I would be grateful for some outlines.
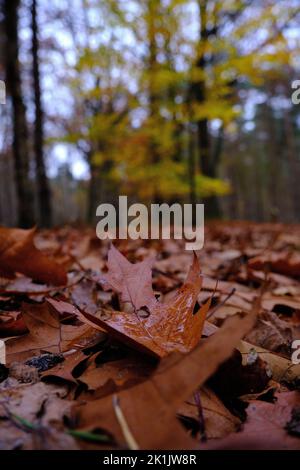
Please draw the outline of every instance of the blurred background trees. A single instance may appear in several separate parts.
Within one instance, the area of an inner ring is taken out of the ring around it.
[[[271,0],[93,0],[0,0],[0,79],[6,79],[8,96],[6,106],[0,105],[0,222],[6,224],[28,226],[36,222],[42,226],[76,221],[93,222],[96,208],[101,202],[116,202],[119,194],[127,194],[133,202],[206,202],[206,216],[263,220],[299,221],[300,133],[299,106],[291,104],[291,82],[299,77],[300,10],[299,1],[280,2]]]

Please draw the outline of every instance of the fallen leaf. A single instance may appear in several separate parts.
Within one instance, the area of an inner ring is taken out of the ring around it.
[[[15,312],[6,312],[0,315],[0,338],[23,335],[28,332],[27,328],[22,315],[20,311]]]
[[[227,320],[221,329],[208,339],[204,341],[188,354],[175,353],[164,359],[152,377],[148,380],[128,390],[123,391],[118,394],[120,405],[123,411],[125,419],[132,433],[140,448],[147,449],[162,449],[191,448],[196,445],[185,433],[175,418],[175,414],[181,403],[185,400],[212,375],[220,364],[230,357],[239,341],[253,326],[257,313],[256,308],[243,318],[233,317]],[[120,434],[114,415],[113,403],[106,399],[99,399],[77,408],[77,418],[83,429],[99,427],[101,422],[110,431]]]
[[[216,442],[211,442],[200,447],[208,449],[235,449],[244,450],[248,449],[257,450],[300,450],[300,438],[289,435],[286,428],[292,417],[292,410],[300,405],[300,392],[285,392],[276,394],[277,400],[274,404],[263,401],[254,401],[247,407],[247,419],[241,432],[229,436]]]
[[[0,433],[0,449],[12,449],[16,448],[29,449],[43,448],[60,449],[67,448],[76,450],[78,447],[74,439],[55,427],[56,423],[61,423],[64,416],[68,416],[74,402],[66,400],[67,389],[61,386],[45,384],[40,382],[35,384],[23,385],[18,387],[5,390],[1,390],[0,415],[1,422]],[[9,416],[18,417],[33,425],[40,425],[39,432],[27,432],[20,426],[16,426],[15,420],[8,419]]]
[[[78,377],[78,381],[86,385],[89,391],[93,391],[93,397],[97,398],[104,395],[114,393],[143,381],[147,379],[153,371],[156,365],[154,362],[134,351],[123,352],[123,357],[114,359],[107,357],[105,351],[95,355],[88,360],[87,366],[83,373]],[[102,356],[104,358],[102,363]]]
[[[152,267],[154,262],[154,258],[148,258],[141,262],[133,264],[128,261],[112,244],[108,253],[108,260],[107,264],[108,268],[108,273],[102,276],[110,287],[119,293],[123,302],[132,304],[136,311],[146,306],[150,310],[154,307],[157,302],[152,287]]]
[[[57,309],[48,301],[41,304],[35,304],[23,303],[21,307],[22,318],[27,329],[27,334],[20,337],[6,340],[6,347],[7,361],[21,361],[40,354],[44,352],[60,353],[72,349],[83,349],[95,344],[104,339],[105,333],[100,333],[85,323],[79,323],[77,319],[75,324],[61,324],[63,319]]]
[[[29,332],[28,334],[21,337],[10,339],[6,341],[6,346],[7,362],[26,359],[29,357],[40,354],[41,350],[44,350],[55,353],[60,352],[60,345],[61,339],[59,313],[53,308],[49,308],[48,304],[29,304],[23,303],[21,308],[23,319]]]
[[[73,311],[81,321],[86,322],[95,328],[106,331],[117,339],[145,352],[152,354],[159,357],[163,357],[172,351],[176,351],[187,352],[194,348],[199,341],[207,312],[210,306],[210,299],[193,315],[193,311],[202,282],[199,263],[195,254],[194,256],[193,263],[184,284],[169,301],[163,304],[156,302],[154,307],[151,308],[150,315],[146,318],[141,318],[136,314],[126,312],[106,311],[107,317],[105,320],[94,316],[80,309],[80,311],[73,309]]]
[[[281,319],[274,313],[265,311],[261,313],[254,328],[247,337],[247,341],[253,344],[264,348],[271,351],[280,353],[289,358],[291,354],[291,349],[290,349],[294,334],[293,331],[293,325]]]
[[[249,260],[249,266],[254,269],[261,269],[265,268],[278,273],[293,277],[300,277],[300,256],[297,252],[291,253],[279,253],[269,252]]]
[[[277,354],[243,340],[238,343],[237,348],[245,358],[250,353],[254,351],[260,358],[268,364],[273,379],[279,382],[284,381],[288,382],[292,382],[298,378],[300,374],[300,364],[294,364],[289,360]],[[205,336],[209,336],[215,333],[219,328],[211,323],[206,321],[204,327],[203,333]]]
[[[0,371],[0,393],[5,405],[22,403],[16,422],[0,407],[0,448],[27,449],[69,449],[74,447],[83,449],[186,448],[203,448],[199,440],[208,436],[210,446],[226,446],[224,439],[229,436],[238,437],[247,448],[259,448],[262,418],[255,420],[259,435],[243,436],[243,421],[246,429],[251,420],[251,405],[258,403],[259,412],[267,401],[276,417],[275,393],[278,397],[287,390],[299,390],[300,365],[291,363],[291,340],[299,339],[300,325],[300,278],[291,271],[281,274],[272,270],[272,262],[282,258],[295,265],[299,249],[299,226],[213,221],[206,224],[205,247],[197,254],[200,264],[194,258],[191,278],[185,282],[192,254],[184,250],[184,241],[169,240],[118,240],[117,264],[112,268],[107,266],[106,257],[110,241],[98,241],[92,228],[63,227],[35,232],[34,246],[69,271],[67,283],[58,287],[16,271],[0,276],[0,335],[6,338],[17,333],[23,335],[5,340],[10,347],[19,343],[16,353],[8,356],[9,364]],[[216,339],[215,348],[205,349],[217,332],[223,331],[230,317],[235,324],[235,330],[227,330],[227,347],[241,335],[240,322],[253,308],[262,285],[265,289],[255,326],[236,345],[234,354],[225,351],[222,338]],[[285,441],[286,437],[299,440],[299,402],[290,403],[290,413],[279,428],[284,432],[285,448],[293,447],[295,441]],[[30,330],[23,302],[35,313],[35,327]],[[251,259],[268,257],[259,270],[251,267]],[[56,389],[36,389],[30,387],[41,382],[55,384]],[[53,334],[56,352],[47,352]],[[49,312],[54,313],[55,325],[49,325]],[[123,300],[129,290],[134,302]],[[267,431],[276,441],[276,434],[270,426]],[[75,420],[69,413],[70,405],[74,406]],[[113,274],[113,287],[105,277]],[[153,278],[151,282],[152,261],[155,257]],[[21,393],[25,386],[28,391],[25,399]],[[205,316],[210,319],[202,329]],[[272,437],[263,443],[273,444]],[[29,425],[21,422],[29,418]]]
[[[12,277],[17,271],[33,279],[46,283],[57,285],[64,285],[67,281],[67,276],[64,267],[55,262],[54,260],[44,254],[34,246],[34,238],[36,230],[35,228],[28,230],[4,228],[0,227],[0,271],[2,276]]]
[[[199,391],[200,402],[203,413],[205,434],[208,439],[222,438],[233,432],[237,431],[241,423],[241,421],[228,410],[214,392],[207,387],[203,387]],[[199,436],[199,411],[198,406],[195,400],[195,394],[191,398],[181,405],[177,411],[177,414],[182,422],[187,424],[188,428],[192,428],[193,435]]]
[[[78,382],[76,378],[73,374],[74,369],[80,364],[87,362],[88,358],[83,352],[79,350],[80,351],[75,351],[70,354],[66,356],[65,360],[49,370],[42,373],[42,376],[45,381],[57,381],[57,379],[68,382],[73,384],[78,385]]]
[[[210,381],[209,384],[214,391],[218,390],[218,395],[226,403],[231,400],[242,395],[258,393],[266,389],[270,380],[270,371],[266,362],[259,357],[254,350],[250,352],[248,356],[244,357],[244,361],[241,353],[236,349],[231,357],[231,358],[222,364],[218,369]]]

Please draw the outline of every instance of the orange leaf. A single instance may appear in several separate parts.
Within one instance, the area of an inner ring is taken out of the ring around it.
[[[236,316],[228,319],[220,329],[208,339],[203,341],[191,353],[183,355],[175,353],[161,361],[160,365],[150,378],[142,383],[118,393],[119,402],[127,425],[141,449],[171,449],[194,448],[198,445],[187,435],[174,417],[181,403],[185,400],[211,376],[223,362],[231,356],[236,345],[254,325],[257,315],[257,308],[242,318]],[[114,434],[117,439],[124,445],[124,439],[114,417],[112,397],[91,401],[75,408],[75,415],[81,429],[87,430],[103,426]]]
[[[202,278],[198,259],[194,253],[194,259],[186,280],[182,287],[175,293],[174,297],[164,304],[156,302],[150,310],[150,314],[148,318],[140,318],[137,313],[132,313],[112,311],[104,311],[107,315],[107,319],[101,319],[80,309],[75,309],[71,310],[78,316],[80,320],[89,324],[94,327],[108,332],[117,339],[127,344],[140,350],[158,357],[163,357],[173,351],[188,352],[196,346],[200,339],[206,314],[210,305],[210,300],[200,308],[196,315],[193,312],[202,283]],[[69,304],[65,304],[67,310]],[[49,300],[55,307],[53,301]]]

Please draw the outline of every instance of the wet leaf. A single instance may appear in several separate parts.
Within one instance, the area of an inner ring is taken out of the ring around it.
[[[172,351],[188,352],[199,342],[206,315],[210,305],[210,298],[194,315],[193,312],[202,283],[199,262],[195,254],[191,267],[186,280],[182,287],[174,294],[173,298],[164,304],[157,302],[150,308],[150,315],[146,318],[141,318],[135,313],[108,311],[105,319],[98,318],[80,309],[80,311],[73,310],[80,320],[102,330],[105,330],[117,339],[144,352],[152,354],[159,357],[163,357]]]

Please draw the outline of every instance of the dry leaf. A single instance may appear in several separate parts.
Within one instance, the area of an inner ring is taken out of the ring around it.
[[[261,269],[265,268],[278,273],[293,277],[300,277],[300,255],[297,253],[277,253],[269,252],[249,260],[249,266],[254,269]]]
[[[300,364],[294,364],[289,360],[272,352],[243,340],[238,344],[237,348],[245,358],[252,352],[255,351],[259,358],[266,362],[268,365],[273,378],[279,382],[282,381],[291,382],[298,379],[300,375]],[[218,327],[208,322],[205,322],[204,328],[203,332],[205,336],[209,336],[213,334],[218,331]]]
[[[55,353],[66,351],[70,349],[82,349],[103,340],[104,335],[87,325],[82,323],[72,324],[61,324],[62,319],[58,310],[48,301],[41,304],[31,304],[23,303],[21,309],[22,317],[27,329],[28,333],[21,337],[6,340],[7,362],[24,360],[32,356],[39,355],[43,351]]]
[[[115,359],[108,360],[102,363],[101,360],[103,353],[97,354],[89,359],[87,366],[84,372],[78,377],[78,381],[85,384],[89,391],[94,391],[93,398],[103,396],[109,393],[114,393],[123,389],[128,388],[137,383],[142,382],[148,378],[155,367],[155,363],[151,362],[145,357],[133,351],[133,352],[128,351],[127,353],[123,352],[123,357],[119,359]]]
[[[2,226],[0,229],[0,271],[2,276],[12,277],[17,271],[33,279],[46,283],[57,285],[64,285],[68,281],[64,267],[60,265],[37,249],[34,245],[35,228],[28,230],[3,228]]]
[[[23,360],[29,357],[40,354],[42,349],[43,350],[55,353],[60,352],[60,346],[61,339],[59,315],[54,308],[49,308],[48,304],[24,304],[22,306],[22,313],[23,319],[29,332],[28,334],[21,337],[10,339],[6,341],[7,363],[18,360]]]
[[[212,449],[236,449],[243,450],[247,449],[258,450],[300,450],[300,438],[289,435],[285,428],[292,416],[292,410],[300,406],[300,392],[286,392],[277,394],[277,400],[274,404],[261,401],[254,401],[247,407],[247,419],[242,431],[238,433],[230,435],[224,439],[204,445],[203,448]]]
[[[241,423],[239,419],[230,412],[212,390],[207,387],[204,387],[198,391],[204,420],[204,428],[207,439],[211,439],[222,438],[233,432],[237,431]],[[199,431],[199,408],[195,400],[195,394],[191,398],[181,405],[177,412],[177,414],[184,422],[189,421],[197,431],[197,438]]]
[[[16,448],[29,449],[45,449],[49,448],[54,449],[79,449],[74,439],[64,433],[58,428],[52,428],[57,424],[61,423],[64,416],[68,416],[73,402],[69,401],[65,399],[67,391],[65,387],[50,385],[39,382],[32,385],[23,385],[16,388],[12,388],[1,391],[1,402],[4,406],[0,404],[0,417],[1,421],[0,434],[0,449],[12,449]],[[19,426],[9,419],[9,413],[12,413],[32,424],[42,426],[38,432],[26,432]],[[50,441],[49,439],[50,434],[52,436]]]
[[[152,287],[152,267],[154,262],[154,258],[148,258],[141,262],[134,264],[130,263],[112,244],[108,253],[108,273],[103,276],[104,279],[111,288],[121,294],[121,301],[131,303],[137,312],[141,307],[146,307],[150,310],[154,307],[157,302]]]
[[[212,375],[220,364],[230,357],[239,340],[252,328],[258,311],[254,310],[244,318],[234,317],[227,320],[222,328],[209,339],[204,341],[188,354],[184,355],[174,353],[164,360],[151,379],[130,389],[119,392],[119,401],[127,423],[135,439],[141,448],[152,449],[171,449],[193,447],[193,442],[184,433],[182,429],[175,419],[175,414],[181,403],[185,400]],[[84,428],[100,426],[100,423],[112,423],[116,430],[113,406],[108,400],[104,399],[106,401],[96,400],[77,409],[79,421]],[[87,420],[87,416],[91,416],[91,424]],[[114,432],[112,428],[108,427],[108,431]]]
[[[0,338],[23,335],[28,332],[27,328],[24,322],[22,315],[20,311],[14,312],[9,311],[4,313],[0,314]]]

